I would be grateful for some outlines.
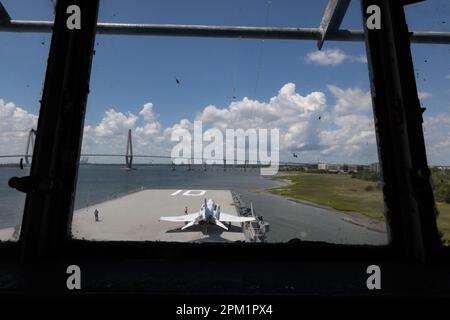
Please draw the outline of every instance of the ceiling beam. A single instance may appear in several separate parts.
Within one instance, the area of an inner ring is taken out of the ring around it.
[[[350,0],[329,0],[325,9],[319,28],[321,33],[321,37],[318,41],[317,46],[320,51],[325,41],[329,35],[339,30],[339,29],[350,3]]]
[[[98,23],[96,30],[97,34],[104,35],[123,35],[146,36],[161,36],[194,37],[231,38],[262,39],[287,40],[310,40],[317,41],[321,39],[321,33],[319,28],[297,28],[273,27],[220,26],[202,25],[176,25],[107,23]],[[29,21],[11,20],[10,24],[0,25],[0,32],[47,33],[52,33],[53,21]],[[411,33],[410,39],[412,43],[446,44],[450,44],[450,32],[416,31]],[[364,41],[364,30],[339,30],[328,35],[327,38],[330,41]]]
[[[1,2],[0,3],[0,25],[6,25],[10,23],[11,19],[11,18],[5,8]]]

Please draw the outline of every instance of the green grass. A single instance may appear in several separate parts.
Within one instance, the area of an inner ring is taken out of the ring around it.
[[[279,188],[269,189],[269,192],[291,198],[308,201],[316,204],[330,207],[340,211],[347,211],[362,214],[371,218],[379,220],[384,220],[383,210],[384,210],[382,191],[377,188],[377,182],[368,181],[354,178],[346,174],[322,174],[299,172],[276,178],[290,183],[289,185]],[[444,235],[444,239],[450,240],[450,204],[442,203],[437,203],[440,214],[438,220],[439,229]],[[366,191],[367,186],[372,186],[372,190]]]
[[[450,242],[450,204],[446,203],[438,202],[437,205],[439,213],[438,219],[437,219],[439,231],[444,234],[443,235],[443,239],[447,241],[447,243]]]

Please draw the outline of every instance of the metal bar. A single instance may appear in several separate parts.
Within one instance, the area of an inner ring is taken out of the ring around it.
[[[395,1],[361,0],[363,24],[366,29],[366,47],[371,85],[372,98],[379,159],[382,171],[383,192],[391,246],[404,258],[424,262],[433,257],[440,244],[436,222],[436,210],[430,180],[430,171],[427,163],[422,124],[422,110],[418,97],[410,47],[410,38],[402,5]],[[379,30],[368,30],[365,21],[368,17],[365,9],[371,5],[378,5],[383,13],[381,22],[383,27]]]
[[[193,25],[153,24],[129,24],[107,23],[97,23],[97,34],[109,35],[161,36],[196,37],[231,38],[261,39],[286,40],[314,40],[319,41],[322,36],[320,28],[298,28],[276,27],[257,27],[235,26]],[[48,33],[52,33],[53,22],[49,21],[31,21],[11,20],[10,24],[6,25],[0,25],[0,32]],[[411,42],[419,43],[450,44],[450,32],[436,32],[420,31],[411,33]],[[363,30],[339,30],[328,35],[326,40],[333,41],[364,41],[364,34]]]
[[[319,28],[321,32],[321,37],[317,43],[318,50],[321,50],[325,40],[331,34],[339,30],[341,24],[350,3],[350,0],[329,0],[325,9]]]
[[[450,32],[437,32],[425,31],[421,31],[419,32],[411,32],[410,40],[412,43],[431,44],[450,44]]]
[[[25,161],[26,165],[29,165],[30,163],[29,159],[30,155],[30,152],[32,152],[34,148],[34,142],[36,134],[36,131],[33,129],[32,128],[29,132],[28,136],[26,149],[25,154]]]
[[[12,158],[23,157],[26,155],[0,155],[0,158]]]
[[[50,49],[40,110],[30,174],[27,180],[34,186],[27,193],[20,237],[20,241],[23,259],[28,260],[58,256],[62,253],[65,242],[69,237],[78,169],[78,160],[80,156],[84,120],[94,46],[99,0],[58,0],[56,8],[55,23]],[[66,26],[66,8],[70,5],[77,5],[83,13],[80,29],[69,30]]]

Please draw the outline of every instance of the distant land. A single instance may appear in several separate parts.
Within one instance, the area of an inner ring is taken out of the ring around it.
[[[20,164],[18,163],[0,163],[0,167],[12,167],[17,168],[15,167],[20,167]]]

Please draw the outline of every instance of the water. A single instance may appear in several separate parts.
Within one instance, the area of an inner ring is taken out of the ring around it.
[[[280,182],[260,175],[258,169],[228,169],[224,172],[222,167],[209,168],[205,171],[199,168],[189,171],[184,168],[178,168],[174,171],[168,166],[137,166],[137,170],[123,170],[120,166],[114,165],[80,165],[75,202],[75,209],[79,209],[93,204],[107,200],[115,196],[136,191],[142,188],[169,189],[220,189],[231,190],[239,194],[248,207],[251,201],[257,213],[270,223],[270,231],[267,235],[267,240],[271,242],[284,242],[294,238],[316,241],[325,241],[335,243],[368,244],[386,244],[387,238],[385,233],[376,232],[344,221],[341,215],[333,211],[314,207],[290,201],[282,197],[264,192],[264,189],[280,186]],[[17,168],[0,168],[0,228],[11,227],[21,222],[24,202],[25,198],[24,194],[9,188],[6,183],[11,176],[22,176],[29,173]]]
[[[8,181],[11,177],[16,176],[23,176],[28,175],[29,171],[27,170],[21,170],[18,168],[0,167],[0,228],[13,227],[21,223],[25,199],[25,194],[14,189],[11,189],[8,185]]]
[[[93,204],[107,200],[114,196],[128,193],[144,188],[171,189],[228,189],[237,191],[255,188],[263,189],[280,185],[275,181],[267,179],[259,175],[259,169],[249,169],[245,172],[241,169],[228,169],[225,173],[221,167],[217,167],[204,171],[200,169],[189,171],[184,168],[179,168],[173,172],[170,166],[136,166],[137,170],[123,170],[121,166],[113,165],[80,165],[75,202],[75,209],[79,209]],[[8,187],[7,183],[10,177],[28,175],[30,171],[17,168],[0,167],[0,228],[13,227],[21,222],[25,198],[24,194]]]
[[[136,170],[123,170],[120,166],[94,165],[86,165],[80,167],[79,180],[75,205],[76,209],[84,207],[93,202],[103,201],[112,195],[127,193],[134,190],[138,190],[142,187],[146,188],[165,189],[223,189],[237,191],[251,189],[263,189],[278,186],[279,182],[259,176],[259,170],[253,169],[245,171],[241,169],[229,169],[225,171],[220,167],[216,167],[205,171],[199,168],[195,170],[190,171],[185,168],[179,168],[173,172],[170,166],[138,166]]]

